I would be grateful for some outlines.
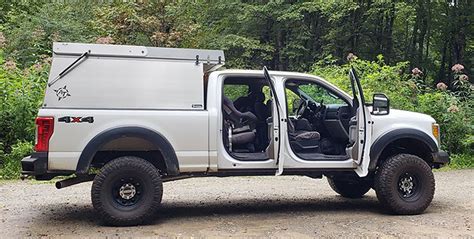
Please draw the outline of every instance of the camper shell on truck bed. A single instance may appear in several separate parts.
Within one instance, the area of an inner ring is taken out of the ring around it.
[[[49,180],[59,175],[76,176],[56,182],[57,189],[93,180],[91,195],[93,206],[106,222],[116,225],[135,225],[154,217],[160,204],[163,191],[163,182],[201,176],[225,176],[297,175],[318,178],[327,177],[330,185],[338,194],[348,198],[360,198],[373,188],[382,204],[397,214],[417,214],[423,212],[430,203],[434,194],[434,178],[430,168],[439,168],[449,162],[448,154],[440,150],[440,135],[439,126],[432,117],[424,114],[390,109],[390,102],[384,94],[374,94],[371,103],[367,103],[355,69],[350,69],[348,79],[352,92],[348,94],[320,77],[302,73],[261,70],[216,70],[225,63],[224,51],[214,50],[182,49],[69,43],[54,43],[52,64],[43,105],[38,111],[35,152],[21,161],[23,175],[33,176],[38,180]]]
[[[225,62],[224,52],[219,50],[180,49],[138,46],[126,46],[68,43],[53,43],[53,60],[45,96],[43,108],[78,108],[129,109],[155,109],[200,110],[204,108],[204,75],[222,66]],[[79,61],[75,62],[82,54],[86,54]]]

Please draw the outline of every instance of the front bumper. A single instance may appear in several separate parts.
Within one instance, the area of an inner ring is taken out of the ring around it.
[[[439,168],[440,167],[442,167],[450,163],[449,153],[443,151],[439,151],[437,152],[432,154],[433,159],[433,163]]]
[[[22,172],[21,173],[23,178],[30,176],[34,176],[38,180],[49,180],[57,176],[63,176],[70,175],[75,172],[63,171],[48,171],[48,152],[34,152],[32,155],[24,158],[21,161]]]

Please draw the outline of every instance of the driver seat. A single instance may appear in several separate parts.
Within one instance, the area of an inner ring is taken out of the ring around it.
[[[321,137],[319,132],[313,131],[309,122],[307,119],[301,118],[303,119],[292,120],[288,120],[288,128],[290,144],[295,151],[300,152],[319,152],[319,142]]]

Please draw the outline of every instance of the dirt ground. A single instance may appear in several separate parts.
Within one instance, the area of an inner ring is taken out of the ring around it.
[[[461,171],[436,172],[436,192],[433,202],[424,214],[413,216],[398,216],[388,215],[378,203],[374,191],[370,191],[363,199],[352,200],[340,197],[332,191],[325,180],[316,180],[304,177],[240,177],[218,178],[197,178],[165,183],[164,190],[163,206],[156,218],[150,225],[123,228],[101,226],[92,207],[90,200],[90,183],[81,184],[58,190],[51,184],[42,184],[32,181],[9,181],[0,183],[0,238],[35,237],[100,237],[104,238],[133,237],[266,237],[304,238],[319,237],[381,237],[385,238],[414,237],[474,237],[473,227],[474,213],[474,170],[459,170]]]

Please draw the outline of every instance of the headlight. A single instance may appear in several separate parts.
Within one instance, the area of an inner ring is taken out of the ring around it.
[[[435,138],[436,138],[439,145],[441,144],[440,137],[440,129],[439,124],[435,123],[433,123],[432,126],[432,133]]]

